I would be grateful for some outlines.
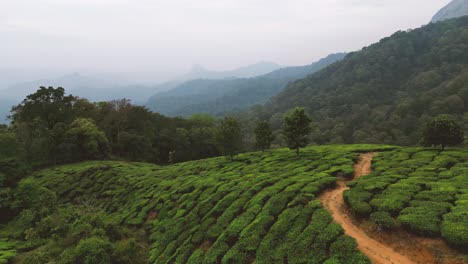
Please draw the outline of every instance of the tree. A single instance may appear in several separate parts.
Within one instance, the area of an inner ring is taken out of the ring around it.
[[[284,117],[283,130],[283,135],[287,144],[290,149],[295,149],[298,156],[299,154],[299,148],[307,146],[309,140],[308,137],[311,131],[311,127],[310,126],[311,120],[305,112],[304,108],[296,108]]]
[[[104,158],[108,156],[109,150],[109,143],[104,133],[97,127],[92,119],[78,118],[70,125],[70,127],[66,133],[68,141],[71,144],[73,151],[71,152],[76,154],[78,159],[83,160],[89,159]]]
[[[22,103],[12,108],[12,119],[13,123],[24,122],[31,122],[38,119],[44,123],[48,130],[54,129],[55,124],[61,122],[68,123],[72,121],[74,117],[74,113],[73,106],[77,99],[77,98],[71,95],[65,96],[65,90],[61,87],[56,88],[50,87],[46,88],[41,86],[35,93],[27,96],[22,102]]]
[[[229,156],[232,162],[234,160],[234,156],[241,150],[242,144],[242,138],[240,125],[237,119],[230,117],[226,117],[221,121],[216,133],[216,139],[218,146],[221,151],[223,155]]]
[[[262,150],[263,151],[266,149],[270,148],[271,144],[274,139],[273,133],[270,125],[269,122],[265,121],[261,121],[257,123],[255,130],[256,142],[256,146]]]
[[[10,129],[0,127],[0,159],[13,157],[16,153],[17,147],[16,137],[12,130],[8,130]]]
[[[453,118],[447,115],[438,115],[437,117],[433,118],[430,122],[426,123],[423,134],[423,142],[424,146],[436,146],[441,145],[442,149],[445,149],[446,146],[452,146],[457,145],[463,143],[464,139],[464,133],[461,127],[457,124]]]

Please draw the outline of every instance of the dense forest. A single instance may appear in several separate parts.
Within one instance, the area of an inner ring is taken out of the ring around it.
[[[330,66],[321,71],[291,84],[282,92],[265,105],[252,108],[248,114],[244,113],[239,115],[246,127],[253,126],[255,120],[270,120],[275,131],[281,127],[283,114],[296,105],[305,107],[315,124],[315,130],[312,134],[313,141],[318,144],[331,143],[387,143],[403,145],[419,144],[422,127],[430,118],[439,114],[451,114],[468,130],[468,17],[461,18],[430,24],[418,29],[397,33],[357,52],[348,54],[345,59]],[[276,144],[283,145],[278,136]]]
[[[247,78],[236,78],[216,80],[214,79],[199,79],[186,82],[168,91],[156,94],[149,99],[146,105],[152,110],[170,116],[189,116],[196,113],[205,113],[217,116],[224,116],[230,113],[247,109],[253,105],[263,103],[273,96],[277,94],[289,83],[295,80],[300,79],[310,74],[318,71],[337,61],[341,60],[345,56],[345,52],[329,55],[329,56],[309,65],[303,66],[282,68],[257,77]]]
[[[0,142],[8,143],[8,147],[2,148],[1,153],[11,153],[30,163],[37,164],[56,164],[93,159],[113,158],[118,159],[146,161],[161,164],[216,156],[220,153],[214,145],[215,119],[209,116],[201,115],[195,115],[187,119],[177,118],[169,118],[150,111],[144,107],[131,104],[129,100],[124,99],[106,102],[92,103],[85,99],[66,94],[64,88],[41,87],[37,92],[28,96],[23,102],[12,109],[10,126],[3,126],[0,130]]]

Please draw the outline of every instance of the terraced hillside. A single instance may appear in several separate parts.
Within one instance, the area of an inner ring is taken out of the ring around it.
[[[373,172],[366,176],[360,178],[349,184],[350,188],[344,195],[345,200],[351,207],[357,216],[369,217],[384,228],[394,229],[396,223],[409,231],[420,235],[432,237],[442,237],[453,246],[468,249],[468,150],[450,151],[426,150],[419,148],[403,148],[388,152],[382,152],[373,159]]]
[[[438,179],[433,174],[431,186],[440,178],[440,186],[453,191],[458,204],[467,188],[459,182],[460,171],[466,171],[466,151],[448,151],[436,156],[437,152],[375,145],[349,145],[339,146],[307,147],[298,158],[292,151],[283,149],[262,153],[248,153],[239,155],[233,163],[223,157],[177,164],[164,167],[150,164],[107,161],[78,163],[40,171],[22,181],[37,183],[54,192],[61,203],[72,203],[77,208],[85,206],[90,210],[103,210],[106,216],[103,224],[95,220],[90,221],[85,225],[71,217],[64,217],[82,230],[97,225],[103,227],[93,232],[80,231],[82,242],[60,237],[65,231],[57,225],[61,222],[47,221],[47,230],[54,230],[54,239],[78,252],[88,245],[96,245],[96,237],[108,237],[122,243],[127,242],[127,236],[139,237],[140,247],[147,252],[143,254],[152,263],[363,263],[369,263],[368,258],[358,251],[355,240],[345,235],[342,227],[332,221],[332,217],[317,198],[325,189],[335,187],[338,176],[352,177],[354,163],[362,152],[378,151],[374,172],[370,175],[351,183],[353,189],[347,194],[349,202],[358,188],[364,188],[366,192],[382,190],[391,182],[403,181],[400,185],[409,184],[410,179],[419,180],[422,176],[404,168],[424,168],[421,173],[440,171]],[[41,242],[27,243],[35,232],[25,231],[24,244],[18,248],[18,258],[45,247]],[[68,253],[48,250],[40,261],[57,261],[61,263],[74,263],[63,261]],[[391,176],[383,171],[399,166],[401,176],[391,181],[386,180]],[[115,227],[109,226],[107,222],[115,222],[127,230],[124,235],[115,236]],[[366,177],[373,180],[374,185],[384,187],[366,187]],[[449,156],[454,158],[447,163],[441,163],[440,158]],[[117,263],[138,263],[136,258],[123,261]],[[394,159],[394,165],[385,165],[386,158]],[[9,234],[11,224],[0,231]],[[379,196],[380,200],[393,199],[388,196]],[[101,258],[113,263],[113,255],[108,258]],[[415,157],[427,157],[422,163]],[[379,175],[387,177],[380,181],[376,180]],[[414,195],[406,193],[408,202]],[[446,183],[455,179],[455,184]],[[93,218],[89,215],[81,218]],[[145,231],[142,235],[138,230]]]

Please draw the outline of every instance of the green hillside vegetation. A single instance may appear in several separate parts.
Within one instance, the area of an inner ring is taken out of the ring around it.
[[[322,70],[303,79],[294,82],[264,106],[251,109],[248,114],[243,113],[238,116],[243,122],[245,127],[254,127],[256,120],[269,120],[275,130],[280,130],[282,123],[282,116],[290,109],[298,106],[305,108],[316,125],[315,130],[312,134],[312,139],[316,144],[333,143],[380,143],[404,145],[414,145],[419,143],[424,123],[440,114],[449,114],[455,117],[459,124],[464,124],[465,134],[468,130],[468,16],[428,25],[418,29],[397,33],[357,52],[349,54],[342,60]],[[275,143],[282,145],[281,140]]]
[[[206,79],[199,79],[186,82],[168,91],[159,93],[151,97],[146,104],[151,110],[170,116],[189,116],[196,113],[205,113],[218,116],[223,116],[230,113],[246,109],[256,104],[264,103],[271,97],[277,94],[290,82],[304,77],[342,59],[346,55],[343,53],[339,53],[330,55],[323,59],[310,65],[298,67],[288,67],[276,70],[270,73],[256,77],[250,78],[240,78],[216,80]]]
[[[68,165],[42,170],[20,181],[18,185],[10,190],[10,207],[16,214],[7,225],[0,229],[2,236],[12,241],[19,241],[17,260],[27,260],[31,263],[45,263],[51,261],[62,263],[143,263],[146,257],[153,263],[244,263],[255,260],[255,263],[277,263],[287,259],[289,263],[347,263],[370,263],[358,250],[355,241],[344,235],[342,228],[335,223],[316,197],[324,190],[335,185],[337,175],[352,175],[353,165],[360,152],[375,150],[390,150],[394,147],[367,145],[345,146],[311,147],[302,150],[300,158],[288,149],[242,154],[233,162],[223,157],[177,164],[164,167],[145,163],[135,163],[112,161],[93,161]],[[99,261],[83,262],[81,255],[95,258]]]
[[[362,217],[369,217],[384,228],[391,229],[396,225],[400,225],[409,231],[420,235],[434,237],[442,237],[452,245],[466,250],[468,246],[468,193],[468,184],[467,180],[468,168],[468,150],[452,150],[440,152],[439,150],[426,150],[419,148],[402,148],[389,152],[379,153],[374,159],[372,166],[373,172],[365,177],[360,178],[349,184],[351,188],[345,192],[344,197],[356,215]]]

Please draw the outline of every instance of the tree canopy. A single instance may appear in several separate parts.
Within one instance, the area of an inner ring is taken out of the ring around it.
[[[299,155],[299,149],[308,145],[309,139],[308,137],[311,131],[311,125],[310,127],[311,120],[303,108],[295,108],[287,114],[284,118],[283,131],[283,135],[286,141],[288,148],[296,150],[296,154]]]
[[[461,127],[457,124],[453,118],[447,115],[439,115],[426,124],[424,129],[423,138],[423,144],[427,146],[436,146],[440,145],[443,149],[447,146],[454,146],[463,143],[464,139],[464,133]]]

